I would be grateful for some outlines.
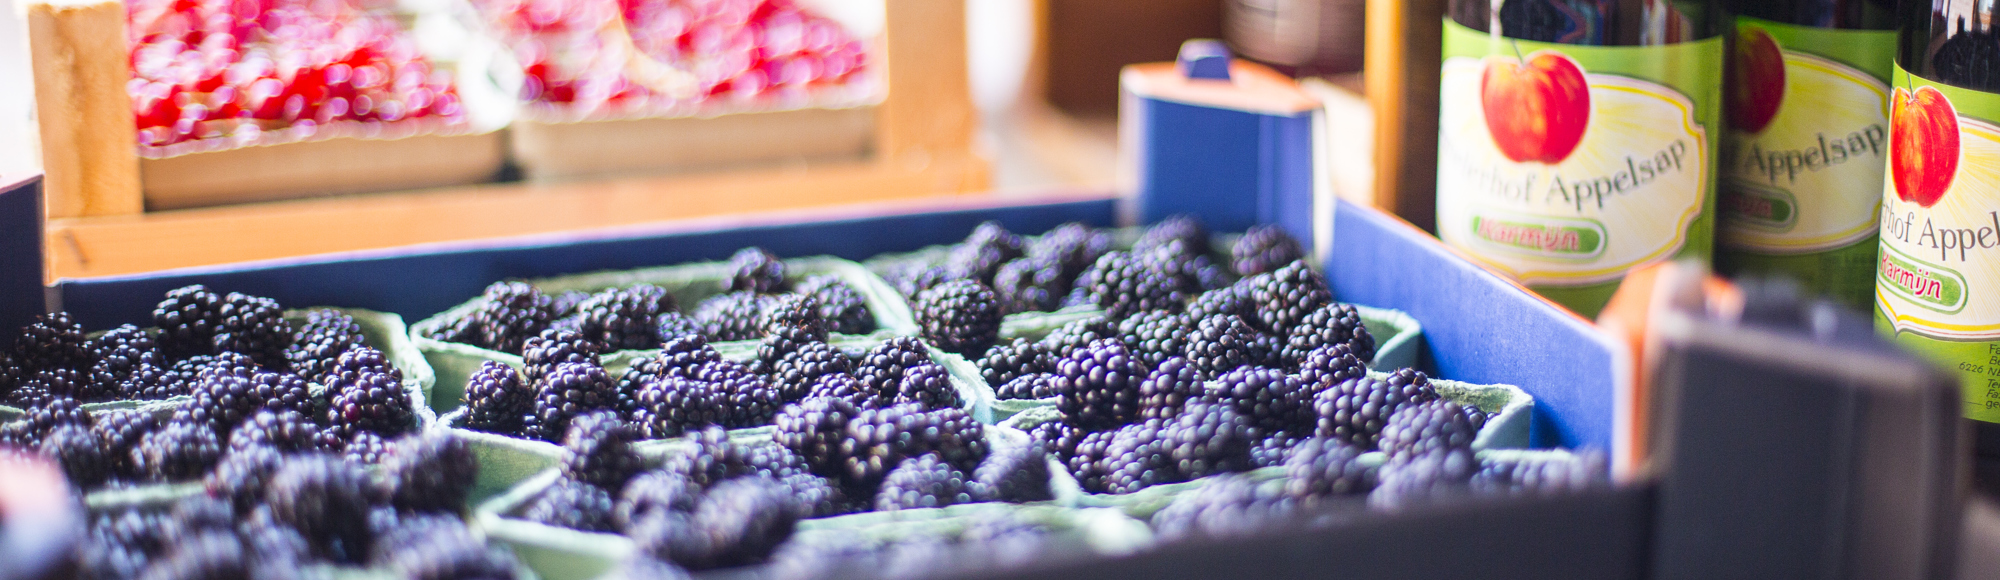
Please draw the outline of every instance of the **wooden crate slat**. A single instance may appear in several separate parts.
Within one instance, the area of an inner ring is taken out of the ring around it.
[[[147,208],[158,210],[245,203],[360,192],[470,184],[491,181],[505,163],[503,132],[467,135],[421,135],[387,140],[340,138],[197,153],[161,159],[141,159],[140,165]]]
[[[24,7],[28,27],[40,138],[39,144],[45,175],[47,212],[52,218],[128,214],[143,211],[136,152],[136,125],[125,86],[130,75],[125,37],[125,7],[121,2],[60,0],[28,3]]]

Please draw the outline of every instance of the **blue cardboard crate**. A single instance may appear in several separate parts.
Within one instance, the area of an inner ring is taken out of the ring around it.
[[[713,220],[594,233],[538,236],[477,243],[445,244],[107,277],[62,280],[53,288],[57,302],[90,329],[148,322],[152,308],[167,290],[194,283],[273,298],[286,305],[328,305],[374,309],[417,321],[474,296],[492,281],[722,259],[743,246],[760,245],[782,256],[833,255],[853,260],[960,240],[979,222],[994,219],[1015,232],[1038,233],[1072,220],[1095,226],[1114,226],[1117,199],[1101,196],[998,204],[991,200],[891,204],[829,216],[826,212],[742,220]],[[1324,266],[1338,300],[1408,311],[1425,325],[1428,345],[1422,361],[1444,379],[1518,385],[1536,398],[1532,440],[1536,446],[1612,448],[1614,393],[1631,371],[1617,344],[1584,321],[1469,262],[1424,233],[1385,213],[1341,202],[1334,211],[1334,250]]]

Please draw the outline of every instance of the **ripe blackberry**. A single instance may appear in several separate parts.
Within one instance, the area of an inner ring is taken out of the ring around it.
[[[550,297],[551,305],[555,317],[559,319],[571,317],[578,314],[579,306],[591,297],[591,293],[579,290],[567,290]]]
[[[1303,439],[1281,433],[1266,437],[1258,442],[1251,450],[1251,463],[1253,468],[1262,468],[1283,465],[1290,455],[1291,449]]]
[[[560,441],[568,429],[573,418],[595,410],[613,410],[618,397],[617,386],[600,366],[587,363],[563,363],[557,365],[535,386],[534,408],[523,428],[526,434],[546,441]]]
[[[1138,356],[1148,368],[1155,367],[1169,357],[1183,356],[1183,351],[1190,348],[1191,335],[1197,321],[1204,320],[1165,311],[1149,311],[1136,314],[1119,322],[1117,328],[1117,334],[1134,354]]]
[[[656,348],[660,343],[657,319],[661,314],[673,312],[677,309],[674,298],[661,288],[646,283],[629,287],[606,290],[596,294],[576,306],[583,338],[604,345],[611,351]]]
[[[317,416],[323,412],[323,402],[312,395],[310,383],[297,375],[287,372],[272,372],[258,371],[251,378],[252,388],[250,392],[254,399],[261,401],[264,408],[275,410],[292,410]]]
[[[795,402],[806,397],[822,377],[829,375],[846,375],[852,372],[852,361],[837,349],[823,342],[805,343],[777,361],[772,374],[772,381],[779,390],[780,399],[786,402]]]
[[[997,399],[1043,399],[1059,396],[1061,381],[1060,377],[1051,373],[1036,373],[1017,377],[1010,381],[995,388]]]
[[[453,518],[445,518],[434,524],[398,527],[380,538],[370,563],[372,568],[386,570],[408,580],[504,580],[516,577],[518,561],[506,551],[497,547],[489,547],[484,539],[473,534],[463,523]]]
[[[992,291],[985,286],[970,280],[954,280],[925,291],[918,296],[915,306],[923,337],[945,351],[963,355],[979,355],[997,341],[1002,315]]]
[[[1462,406],[1463,411],[1474,432],[1482,430],[1486,423],[1495,416],[1497,412],[1491,413],[1482,411],[1474,405],[1467,404]]]
[[[245,354],[260,365],[283,369],[287,363],[285,352],[292,345],[293,337],[289,327],[283,318],[283,308],[272,299],[232,292],[224,295],[217,311],[219,318],[213,338],[217,352],[236,352]]]
[[[157,346],[151,335],[136,326],[126,324],[88,340],[89,359],[94,361],[89,367],[88,375],[93,383],[115,384],[127,380],[137,367],[143,364],[160,365],[161,361]]]
[[[1226,538],[1250,535],[1290,516],[1297,502],[1281,492],[1242,475],[1226,475],[1207,480],[1195,490],[1177,495],[1170,504],[1152,516],[1151,523],[1160,539],[1171,542],[1199,538]]]
[[[205,531],[173,545],[137,577],[143,580],[204,580],[245,579],[253,577],[250,562],[237,536],[225,531]]]
[[[480,322],[475,311],[443,320],[434,327],[416,329],[419,335],[443,342],[479,345],[483,343],[483,339]]]
[[[522,517],[527,520],[548,525],[592,532],[615,532],[612,521],[613,501],[611,496],[606,490],[591,484],[565,478],[559,480],[544,491],[523,510]]]
[[[980,501],[977,482],[933,453],[907,458],[886,475],[873,501],[877,511],[892,511],[902,509],[931,508]]]
[[[133,454],[133,463],[141,476],[154,481],[181,481],[201,476],[216,463],[222,452],[222,445],[212,428],[201,422],[169,421],[165,426],[142,436]]]
[[[545,330],[556,317],[553,301],[534,287],[524,282],[494,282],[485,289],[478,307],[471,315],[476,326],[480,346],[508,353],[520,353],[525,342]]]
[[[839,474],[844,460],[843,449],[848,425],[860,415],[861,410],[847,400],[830,397],[810,397],[801,402],[787,407],[775,419],[774,441],[799,455],[815,472],[828,475]]]
[[[913,299],[922,292],[950,280],[955,279],[947,269],[941,266],[932,266],[916,264],[883,275],[897,290],[901,295],[908,299]]]
[[[265,503],[276,521],[294,528],[323,553],[347,555],[356,559],[369,551],[369,517],[373,487],[367,468],[329,455],[307,454],[290,457],[273,472],[265,488]]]
[[[55,312],[37,316],[34,321],[21,329],[14,346],[15,355],[25,374],[41,370],[58,369],[87,370],[92,362],[90,346],[81,325],[77,324],[67,312]]]
[[[565,477],[611,490],[622,489],[626,482],[643,469],[643,459],[631,449],[631,443],[639,439],[638,431],[611,411],[595,411],[577,417],[571,421],[568,431],[562,442],[563,447],[562,466]]]
[[[659,356],[640,363],[648,365],[645,371],[650,376],[661,376],[690,377],[700,367],[722,360],[721,355],[711,346],[705,337],[691,336],[666,342]]]
[[[879,409],[862,409],[847,422],[845,438],[841,442],[842,471],[837,474],[844,483],[855,489],[875,489],[889,470],[906,458],[934,451],[946,461],[962,469],[974,468],[986,455],[983,426],[960,409],[948,408],[926,411],[917,405],[903,404]]]
[[[703,336],[705,331],[703,324],[691,316],[678,312],[665,312],[658,315],[654,326],[657,342],[662,343],[684,337],[695,336]]]
[[[943,262],[943,268],[948,279],[974,280],[982,284],[990,284],[1001,265],[1022,256],[1024,252],[1022,241],[1020,237],[1006,230],[996,222],[987,222],[980,225],[962,242],[951,247]]]
[[[1022,237],[1008,230],[997,221],[989,220],[978,225],[961,243],[962,245],[992,247],[998,250],[1009,259],[1020,257],[1025,254],[1025,242]]]
[[[402,371],[389,362],[387,356],[379,350],[364,346],[357,346],[343,353],[322,377],[322,384],[330,387],[336,383],[353,382],[363,374],[385,374],[400,382],[403,378]]]
[[[153,413],[138,409],[115,409],[92,412],[93,427],[105,449],[112,457],[115,478],[136,478],[141,475],[136,469],[132,456],[144,435],[158,429],[159,421]]]
[[[1222,473],[1246,471],[1256,466],[1251,451],[1262,438],[1251,418],[1240,414],[1231,405],[1218,401],[1197,400],[1189,403],[1182,412],[1170,419],[1165,419],[1159,437],[1168,445],[1177,479],[1194,479]]]
[[[1111,239],[1109,235],[1076,222],[1070,222],[1058,226],[1034,240],[1027,246],[1027,255],[1052,258],[1060,264],[1061,278],[1067,285],[1110,249]]]
[[[21,422],[26,432],[32,439],[26,446],[32,447],[38,444],[41,437],[62,425],[78,425],[86,427],[94,427],[94,419],[82,409],[78,401],[71,397],[60,395],[48,395],[40,398],[26,409],[25,419]]]
[[[1060,360],[1055,374],[1060,377],[1057,408],[1069,423],[1088,429],[1110,429],[1127,423],[1139,417],[1140,384],[1149,374],[1118,339],[1100,339]]]
[[[341,376],[326,387],[332,395],[327,414],[327,427],[344,439],[351,439],[353,433],[364,431],[376,433],[386,438],[412,431],[416,428],[416,415],[412,402],[399,377],[386,373],[363,371],[350,376]]]
[[[169,547],[164,539],[165,515],[156,511],[123,510],[95,514],[77,551],[78,578],[97,580],[112,580],[134,578],[155,558],[163,555]]]
[[[1393,459],[1380,467],[1377,486],[1369,493],[1368,506],[1380,509],[1397,509],[1425,502],[1461,496],[1469,493],[1471,481],[1479,468],[1478,463],[1469,449],[1448,449],[1439,452]]]
[[[131,371],[118,385],[119,398],[130,400],[159,400],[186,394],[185,384],[174,382],[173,377],[169,371],[148,360],[135,365]],[[157,355],[148,355],[146,359],[155,359]]]
[[[1113,251],[1104,255],[1079,279],[1078,286],[1086,289],[1090,302],[1105,310],[1105,316],[1111,320],[1120,320],[1143,311],[1162,310],[1177,312],[1184,307],[1185,296],[1182,292],[1181,282],[1174,273],[1160,271],[1131,254]]]
[[[1323,437],[1313,437],[1298,442],[1284,463],[1287,476],[1287,493],[1299,499],[1358,495],[1368,493],[1375,486],[1376,468],[1361,460],[1361,455],[1367,451],[1341,440]]]
[[[382,471],[388,484],[390,500],[397,508],[406,512],[439,512],[456,514],[465,508],[465,503],[479,470],[479,460],[468,443],[447,431],[435,430],[420,434],[409,436],[395,442],[382,462]]]
[[[1049,458],[1040,443],[995,448],[973,473],[973,481],[988,494],[986,499],[1016,503],[1051,500],[1055,498],[1050,485]]]
[[[1160,246],[1177,240],[1191,250],[1204,251],[1211,246],[1209,233],[1198,218],[1187,214],[1177,214],[1166,218],[1161,221],[1146,228],[1133,247],[1140,249],[1146,249]]]
[[[807,278],[797,286],[796,291],[800,294],[810,296],[818,305],[820,317],[827,321],[829,331],[836,333],[856,335],[872,333],[876,328],[876,321],[864,298],[856,291],[839,278],[831,275],[815,275]]]
[[[101,401],[113,398],[118,392],[118,385],[114,383],[94,383],[86,372],[70,368],[44,368],[27,377],[25,390],[45,392],[55,396],[74,398],[83,401]]]
[[[58,463],[71,483],[82,490],[100,486],[110,479],[116,468],[115,459],[95,432],[87,426],[72,423],[59,425],[41,437],[39,450],[42,455]]]
[[[665,469],[647,471],[635,477],[626,484],[614,505],[612,517],[616,529],[630,533],[635,525],[651,518],[672,515],[685,516],[692,513],[703,491],[703,487],[690,480],[686,473]]]
[[[1233,266],[1239,275],[1250,276],[1271,271],[1305,257],[1305,253],[1300,243],[1281,228],[1271,225],[1257,225],[1250,228],[1232,247]]]
[[[857,408],[869,408],[880,407],[888,404],[888,400],[882,397],[880,393],[867,387],[852,375],[841,373],[821,376],[813,385],[806,399],[817,398],[826,398],[839,399]]]
[[[248,513],[262,503],[269,480],[286,459],[285,454],[272,447],[252,447],[230,451],[204,479],[205,489],[210,496],[230,501],[238,512]]]
[[[268,447],[283,453],[316,452],[320,436],[320,428],[296,410],[282,408],[265,408],[256,412],[232,430],[227,441],[230,453],[257,447]]]
[[[1388,419],[1404,406],[1436,400],[1438,396],[1423,373],[1409,369],[1401,369],[1382,379],[1367,377],[1352,379],[1320,392],[1314,397],[1314,406],[1318,417],[1316,435],[1342,439],[1365,449],[1375,449],[1380,434]]]
[[[1477,431],[1466,416],[1462,406],[1455,402],[1440,399],[1403,406],[1390,415],[1379,436],[1378,445],[1392,459],[1454,449],[1470,450]]]
[[[215,355],[198,355],[176,361],[166,368],[152,393],[160,396],[144,398],[165,399],[174,396],[191,396],[203,370],[223,362]]]
[[[1075,443],[1064,457],[1066,467],[1082,488],[1089,491],[1101,491],[1105,489],[1106,463],[1110,444],[1117,434],[1117,430],[1082,432],[1080,436],[1075,438]]]
[[[611,349],[602,341],[590,338],[577,331],[551,328],[524,342],[521,352],[524,362],[521,375],[526,384],[537,385],[552,368],[561,363],[585,363],[595,365],[601,364],[600,355]]]
[[[330,439],[328,447],[330,449],[337,445],[343,457],[350,462],[366,465],[378,465],[388,454],[390,446],[389,442],[374,432],[362,431],[354,433],[343,442],[336,438]]]
[[[1077,447],[1087,432],[1062,421],[1044,421],[1034,426],[1030,431],[1031,438],[1042,445],[1059,460],[1067,461],[1069,457],[1075,455]]]
[[[1238,317],[1224,314],[1201,320],[1187,337],[1181,352],[1203,378],[1213,378],[1245,366],[1269,366],[1276,362],[1277,340],[1259,332]]]
[[[899,383],[898,393],[894,400],[895,403],[917,403],[928,409],[951,407],[958,407],[961,402],[956,386],[951,382],[949,375],[943,366],[933,363],[913,365],[906,369]]]
[[[733,361],[720,361],[699,367],[693,376],[695,380],[712,385],[721,403],[717,424],[727,428],[742,428],[755,427],[769,424],[770,419],[783,405],[776,387],[763,375],[754,374],[749,367]]]
[[[1603,452],[1587,451],[1574,454],[1551,454],[1492,461],[1482,461],[1470,484],[1475,491],[1486,494],[1507,495],[1547,495],[1572,492],[1608,485],[1608,467]]]
[[[802,472],[778,478],[779,482],[790,490],[791,496],[795,498],[801,518],[829,517],[844,514],[856,509],[844,491],[831,480],[809,472]]]
[[[1196,296],[1186,308],[1185,314],[1194,320],[1198,320],[1221,314],[1229,314],[1239,316],[1247,322],[1262,323],[1256,315],[1255,305],[1249,298],[1251,292],[1248,282],[1256,278],[1249,278],[1232,285],[1204,292]]]
[[[165,299],[159,303],[153,313],[153,322],[160,328],[159,347],[169,360],[180,360],[191,356],[215,354],[214,336],[221,323],[221,296],[198,284],[175,289],[167,293]]]
[[[824,343],[829,337],[826,321],[819,316],[818,305],[811,296],[797,295],[789,295],[775,299],[760,317],[763,338],[758,350],[758,359],[767,364],[774,365],[785,356],[807,344]]]
[[[1067,323],[1046,335],[1040,341],[1057,360],[1068,357],[1076,351],[1100,339],[1117,337],[1116,324],[1101,317],[1092,317]]]
[[[693,435],[696,444],[694,449],[670,457],[663,469],[684,475],[693,484],[704,489],[726,480],[738,477],[751,476],[780,479],[810,470],[805,460],[785,447],[774,444],[739,444],[731,441],[726,431],[712,426]]]
[[[1341,342],[1320,347],[1311,351],[1297,363],[1297,375],[1307,383],[1309,389],[1316,393],[1324,391],[1344,382],[1365,376],[1367,372],[1366,363],[1353,353],[1351,343]]]
[[[284,357],[291,371],[309,381],[318,381],[323,373],[337,362],[339,356],[351,347],[365,343],[362,329],[352,316],[335,310],[319,309],[308,313],[306,322],[297,330],[293,344],[285,350]]]
[[[992,287],[1003,314],[1049,311],[1060,309],[1062,298],[1070,292],[1069,280],[1063,278],[1063,266],[1055,257],[1027,257],[1009,261],[999,266],[992,279]]]
[[[1106,446],[1097,471],[1102,474],[1096,487],[1085,487],[1091,491],[1119,494],[1129,493],[1158,484],[1184,481],[1177,468],[1173,457],[1174,443],[1166,436],[1164,423],[1157,419],[1124,426],[1115,431]]]
[[[1375,340],[1364,325],[1357,310],[1351,304],[1329,303],[1312,311],[1293,328],[1286,340],[1282,355],[1285,364],[1289,367],[1300,366],[1313,351],[1325,346],[1336,344],[1346,344],[1354,355],[1365,363],[1374,359],[1376,345]]]
[[[534,391],[523,385],[518,373],[511,366],[495,361],[484,361],[478,369],[469,377],[465,392],[464,426],[470,429],[501,434],[512,435],[521,433],[523,416],[533,412]]]
[[[1232,403],[1239,413],[1255,422],[1259,429],[1266,433],[1282,432],[1298,435],[1314,429],[1313,394],[1299,378],[1275,369],[1260,367],[1243,367],[1217,377],[1211,391]]]
[[[1184,358],[1176,356],[1161,362],[1144,380],[1139,387],[1140,417],[1144,419],[1167,419],[1179,414],[1185,404],[1206,392],[1205,384],[1194,365]]]
[[[763,310],[771,301],[771,297],[750,292],[743,291],[726,293],[708,298],[697,305],[693,318],[703,324],[709,338],[716,341],[733,341],[758,339],[761,334],[760,316]]]
[[[766,561],[775,550],[791,536],[799,519],[796,501],[785,486],[763,478],[739,478],[718,485],[707,493],[698,504],[689,523],[691,534],[681,536],[681,540],[664,546],[643,530],[634,539],[650,552],[671,556],[675,562],[694,570],[746,565]]]
[[[745,291],[763,294],[774,293],[782,290],[785,284],[786,267],[783,261],[775,255],[759,247],[746,247],[735,252],[730,259],[733,273],[724,290],[733,291]]]
[[[640,427],[652,438],[677,437],[688,431],[720,424],[727,404],[724,393],[714,384],[675,376],[645,378],[636,397],[641,411],[633,413],[636,420],[642,418],[647,422]]]
[[[877,393],[883,401],[894,400],[900,388],[900,384],[906,369],[921,364],[930,363],[929,349],[916,337],[895,337],[875,347],[863,355],[853,373],[865,389]]]
[[[1321,275],[1301,260],[1293,262],[1267,274],[1261,274],[1247,280],[1251,291],[1250,298],[1255,304],[1258,321],[1262,329],[1286,337],[1314,311],[1332,302],[1332,294]]]
[[[1186,296],[1190,297],[1226,286],[1230,281],[1228,273],[1209,258],[1206,247],[1187,246],[1181,240],[1170,240],[1162,244],[1146,248],[1134,248],[1133,257],[1156,275],[1170,279],[1172,285]]]

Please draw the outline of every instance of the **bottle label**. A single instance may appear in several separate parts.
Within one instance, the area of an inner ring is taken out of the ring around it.
[[[1718,125],[1723,40],[1719,38],[1660,46],[1577,46],[1518,40],[1479,32],[1446,19],[1441,86],[1437,225],[1441,239],[1588,317],[1596,315],[1628,270],[1648,263],[1683,256],[1709,257],[1712,244],[1713,133]]]
[[[1867,304],[1874,284],[1872,275],[1881,181],[1886,162],[1888,104],[1896,38],[1895,31],[1841,30],[1792,25],[1739,16],[1727,94],[1729,128],[1722,155],[1718,208],[1722,249],[1717,259],[1729,270],[1783,273],[1802,280],[1812,292],[1829,294],[1858,307]]]
[[[2000,423],[2000,124],[2000,95],[1949,86],[1911,74],[1897,66],[1891,98],[1889,156],[1880,213],[1880,253],[1876,261],[1876,326],[1905,346],[1936,361],[1962,378],[1967,417]]]

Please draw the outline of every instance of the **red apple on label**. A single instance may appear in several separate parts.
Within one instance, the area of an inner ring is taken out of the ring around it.
[[[1932,87],[1920,87],[1913,93],[1897,87],[1892,100],[1891,123],[1891,171],[1896,192],[1900,199],[1928,208],[1936,204],[1950,187],[1960,163],[1960,132],[1954,108],[1944,94]]]
[[[1765,30],[1753,27],[1745,29],[1738,35],[1729,69],[1728,109],[1731,123],[1739,130],[1753,134],[1763,131],[1776,115],[1784,96],[1786,85],[1786,72],[1783,54],[1775,39]]]
[[[1516,162],[1560,163],[1574,151],[1583,137],[1591,112],[1587,82],[1581,67],[1568,57],[1554,52],[1542,51],[1529,55],[1525,63],[1510,59],[1489,59],[1481,81],[1482,108],[1489,131],[1502,154]]]

